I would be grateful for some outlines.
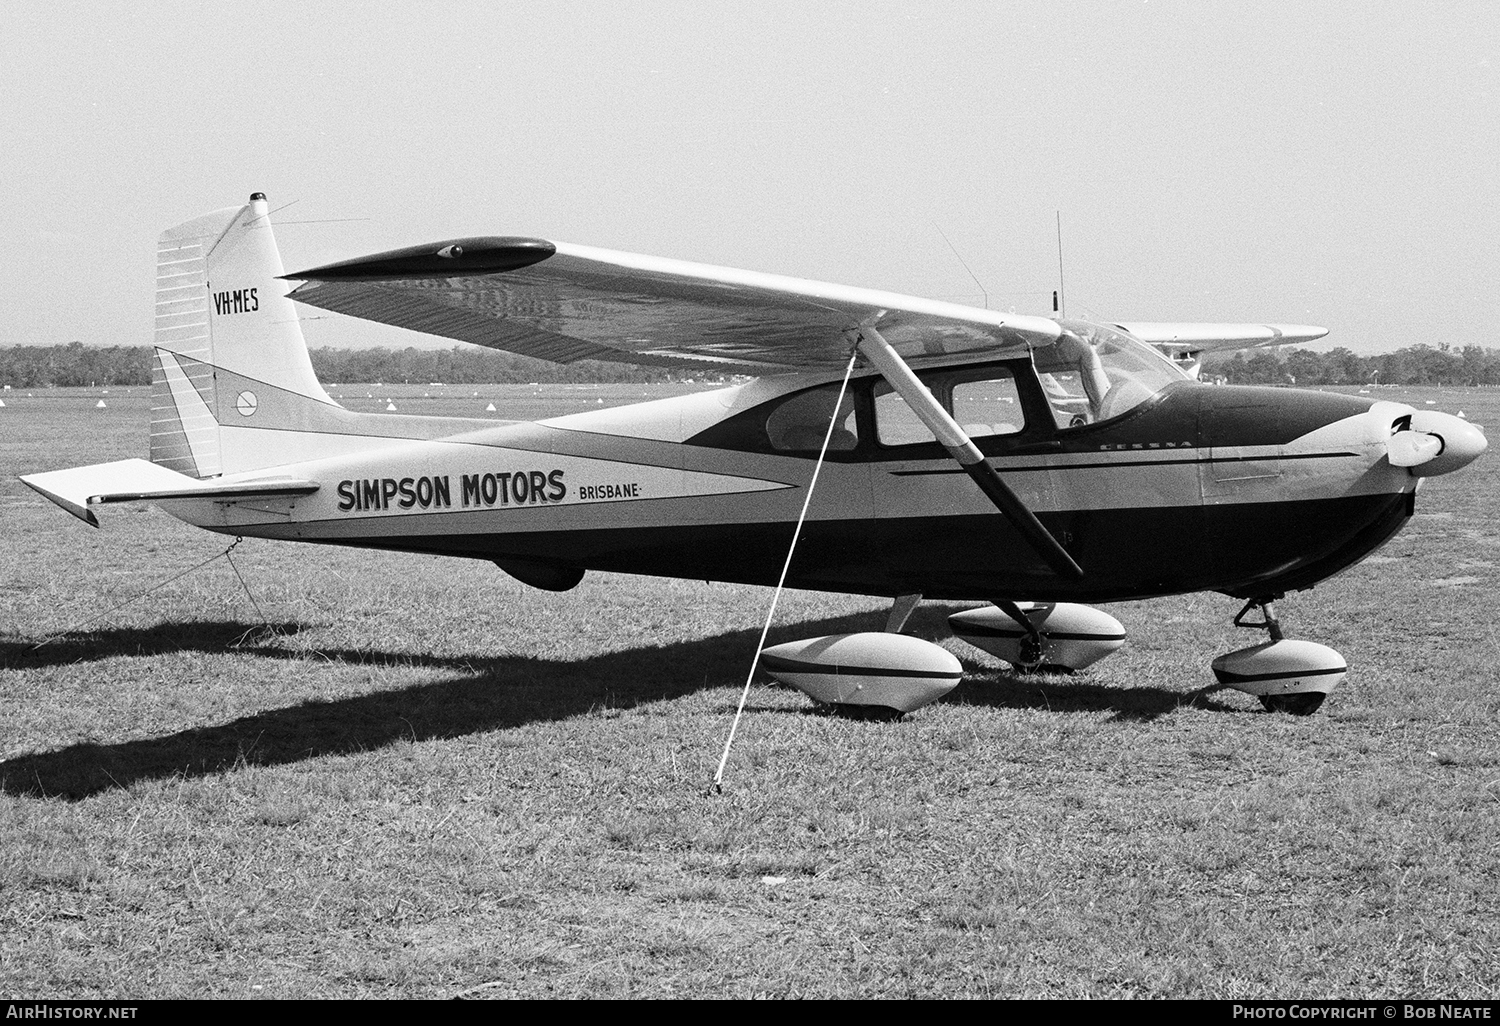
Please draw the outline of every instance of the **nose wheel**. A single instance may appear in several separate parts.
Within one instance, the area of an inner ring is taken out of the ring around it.
[[[1334,649],[1316,643],[1285,638],[1273,604],[1281,595],[1250,599],[1233,619],[1234,626],[1267,631],[1269,641],[1222,655],[1213,661],[1212,668],[1220,687],[1232,688],[1256,696],[1266,710],[1300,716],[1310,715],[1320,708],[1328,694],[1347,672],[1347,663]],[[1260,615],[1258,620],[1249,619],[1257,609]]]
[[[1280,712],[1298,716],[1307,716],[1316,712],[1321,706],[1326,698],[1326,693],[1309,692],[1310,693],[1278,695],[1261,695],[1259,699],[1263,707],[1270,712]]]

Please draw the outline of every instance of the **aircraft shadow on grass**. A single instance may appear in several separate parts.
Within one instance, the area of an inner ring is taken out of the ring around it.
[[[245,765],[279,765],[327,755],[351,754],[396,743],[454,737],[574,717],[602,707],[619,710],[681,697],[709,687],[741,686],[759,631],[741,630],[693,641],[625,650],[573,661],[507,655],[446,657],[387,651],[342,649],[291,650],[269,643],[266,629],[286,637],[307,628],[301,624],[168,623],[149,628],[121,628],[62,638],[38,648],[36,642],[0,639],[0,665],[14,669],[66,665],[125,654],[150,656],[186,652],[221,653],[233,649],[262,658],[351,665],[424,667],[456,672],[454,678],[330,701],[316,700],[264,711],[223,724],[114,744],[84,743],[0,761],[0,789],[11,795],[79,800],[142,780],[213,775]],[[1222,710],[1199,695],[1154,688],[1105,687],[1083,678],[1018,675],[965,659],[966,680],[942,701],[980,706],[1076,712],[1114,711],[1117,719],[1153,719],[1186,704]],[[771,632],[770,642],[871,629],[881,622],[867,613],[788,625]],[[905,632],[933,640],[947,637],[946,609],[924,608],[914,614]],[[787,712],[783,707],[762,706],[759,711]]]

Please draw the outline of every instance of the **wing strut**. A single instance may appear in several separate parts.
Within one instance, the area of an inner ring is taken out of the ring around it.
[[[1082,569],[998,474],[959,425],[943,408],[900,356],[873,326],[864,325],[850,332],[851,340],[916,414],[1043,560],[1059,575],[1077,581],[1084,576]]]

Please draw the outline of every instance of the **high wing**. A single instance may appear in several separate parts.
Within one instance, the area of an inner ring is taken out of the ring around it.
[[[1148,343],[1181,351],[1200,352],[1308,342],[1328,335],[1328,329],[1316,326],[1287,324],[1176,323],[1168,322],[1110,322],[1115,326]]]
[[[589,358],[652,365],[706,367],[757,374],[840,367],[849,358],[848,330],[873,324],[905,360],[960,354],[1015,355],[1056,342],[1062,330],[1049,318],[1010,314],[891,293],[529,238],[486,237],[452,240],[379,254],[285,275],[302,283],[291,297],[310,306],[562,363]]]

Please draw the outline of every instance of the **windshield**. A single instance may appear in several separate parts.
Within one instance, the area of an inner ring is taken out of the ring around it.
[[[1154,348],[1119,329],[1084,321],[1059,320],[1063,332],[1056,344],[1033,351],[1034,364],[1059,427],[1077,427],[1117,417],[1139,406],[1170,384],[1187,379],[1187,375]]]

